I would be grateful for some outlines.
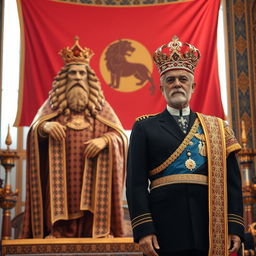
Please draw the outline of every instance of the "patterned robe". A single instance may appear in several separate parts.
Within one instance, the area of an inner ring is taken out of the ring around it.
[[[32,125],[28,135],[27,146],[27,181],[25,213],[22,236],[24,238],[42,238],[50,233],[58,237],[104,237],[110,235],[119,237],[123,235],[122,191],[125,173],[127,140],[120,123],[114,112],[106,101],[103,109],[95,118],[90,128],[86,128],[82,130],[66,129],[66,141],[59,142],[50,137],[46,139],[41,139],[38,134],[38,130],[43,121],[56,121],[63,123],[64,117],[51,110],[48,100],[39,111]],[[104,137],[108,142],[108,146],[104,149],[94,158],[85,158],[83,154],[85,147],[84,142],[97,137]]]

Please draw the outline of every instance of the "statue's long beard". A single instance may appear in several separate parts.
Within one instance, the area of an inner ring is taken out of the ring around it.
[[[85,110],[88,103],[88,95],[86,91],[80,86],[79,85],[75,85],[73,88],[68,91],[66,95],[69,108],[74,111],[79,113]]]

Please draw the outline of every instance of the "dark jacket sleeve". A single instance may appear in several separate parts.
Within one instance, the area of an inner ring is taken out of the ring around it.
[[[141,121],[135,123],[131,134],[128,155],[127,177],[126,184],[126,193],[129,209],[133,231],[134,241],[137,242],[143,237],[150,234],[154,234],[155,230],[153,222],[151,215],[149,204],[149,193],[148,189],[149,183],[148,177],[147,152],[147,138],[141,122]]]
[[[244,232],[243,209],[243,201],[242,194],[241,177],[240,172],[235,153],[231,152],[228,157],[227,160],[227,177],[228,199],[228,226],[229,234],[237,235],[242,239],[240,240],[244,241]]]

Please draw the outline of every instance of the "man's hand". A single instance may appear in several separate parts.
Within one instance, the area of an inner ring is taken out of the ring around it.
[[[84,153],[85,157],[90,158],[94,157],[103,149],[107,146],[107,141],[106,139],[101,137],[102,138],[96,138],[88,141],[84,143],[86,146]]]
[[[65,134],[66,127],[57,122],[45,122],[42,127],[43,131],[44,132],[49,135],[54,139],[58,141],[60,141],[66,138],[66,132]]]
[[[149,256],[158,256],[158,255],[155,250],[156,249],[160,249],[157,239],[156,235],[149,235],[140,239],[139,242],[140,249],[141,249],[144,255]]]
[[[239,236],[235,235],[228,235],[229,249],[230,247],[229,252],[229,254],[234,253],[238,251],[241,245],[241,241]],[[230,249],[231,244],[232,246]],[[230,242],[233,241],[233,243]]]

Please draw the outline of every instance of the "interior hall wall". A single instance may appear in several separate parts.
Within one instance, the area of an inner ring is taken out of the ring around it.
[[[228,58],[229,84],[228,91],[229,89],[232,126],[240,142],[241,142],[241,121],[245,121],[246,132],[248,140],[248,148],[256,149],[256,115],[255,117],[256,109],[256,49],[256,0],[225,0],[224,4],[226,5],[227,29]]]

